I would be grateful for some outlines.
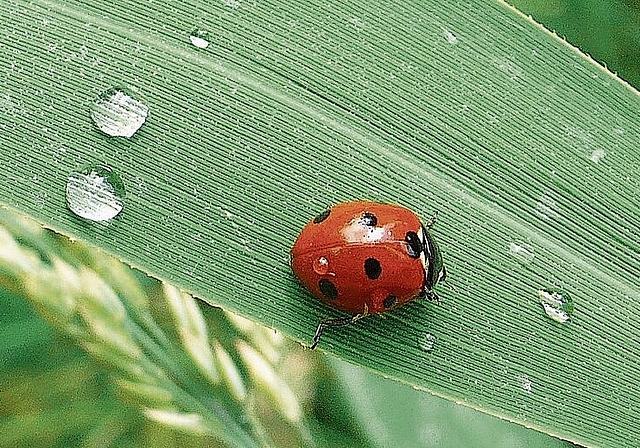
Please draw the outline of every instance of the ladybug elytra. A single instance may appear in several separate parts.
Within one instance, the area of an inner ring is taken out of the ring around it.
[[[331,307],[354,314],[352,317],[325,319],[318,326],[310,349],[315,348],[325,328],[329,326],[343,326],[354,322],[369,314],[379,314],[398,307],[416,298],[425,297],[432,300],[439,299],[432,288],[447,276],[439,250],[428,230],[435,222],[435,216],[424,225],[415,213],[403,206],[367,201],[354,201],[337,204],[321,213],[304,227],[291,249],[291,266],[294,273],[305,287],[315,296]]]

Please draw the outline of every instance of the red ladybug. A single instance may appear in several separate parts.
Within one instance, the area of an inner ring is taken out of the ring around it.
[[[354,317],[326,319],[319,324],[310,349],[316,348],[325,327],[348,325],[369,314],[378,314],[398,307],[416,298],[424,297],[437,301],[437,296],[433,289],[437,282],[444,280],[446,273],[438,247],[428,231],[435,221],[435,216],[424,226],[415,213],[401,206],[367,201],[355,201],[338,204],[322,212],[303,228],[291,250],[291,266],[295,274],[310,292],[331,307],[354,314]]]

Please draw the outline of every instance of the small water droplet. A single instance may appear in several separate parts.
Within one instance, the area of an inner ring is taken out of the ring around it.
[[[589,160],[595,163],[599,163],[601,159],[605,157],[606,154],[604,150],[600,149],[595,149],[597,150],[594,150],[589,158]]]
[[[437,339],[433,334],[427,332],[422,339],[421,344],[421,349],[427,352],[431,352],[434,350]]]
[[[445,30],[444,35],[447,40],[447,42],[453,45],[457,44],[458,42],[458,40],[454,33],[448,30]]]
[[[100,95],[97,101],[95,102],[91,111],[91,118],[99,129],[106,134],[111,136],[126,137],[132,137],[145,122],[149,112],[149,108],[143,103],[133,97],[133,95],[124,89],[118,88],[111,88]]]
[[[103,165],[95,165],[84,170],[72,172],[67,179],[66,192],[66,200],[69,209],[78,216],[93,221],[104,221],[112,219],[122,211],[125,192],[124,185],[119,176],[108,167]]]
[[[498,69],[499,69],[509,76],[510,80],[517,81],[524,77],[524,71],[512,60],[508,58],[495,58],[494,61]]]
[[[232,8],[237,9],[241,4],[241,0],[223,0],[224,5]]]
[[[523,375],[519,377],[519,378],[521,385],[522,388],[525,392],[530,393],[532,392],[532,388],[533,384],[530,378],[526,375]]]
[[[197,29],[190,33],[189,39],[194,46],[198,48],[203,49],[207,48],[210,44],[209,33],[203,30]]]
[[[573,301],[570,296],[555,289],[544,289],[537,292],[546,315],[553,320],[560,323],[564,323],[569,321],[574,310],[574,306]]]
[[[540,217],[547,220],[550,220],[558,216],[557,207],[556,201],[550,196],[545,194],[540,199],[536,204],[536,208],[535,213]]]
[[[349,23],[356,29],[360,32],[365,26],[365,24],[361,18],[356,17],[352,17],[348,19]]]
[[[509,251],[510,249],[511,254],[515,255],[521,262],[525,263],[529,263],[534,260],[535,255],[533,251],[533,247],[529,244],[525,243],[519,243],[511,242],[509,246]]]
[[[313,270],[319,275],[325,275],[328,273],[329,269],[329,263],[326,257],[320,257],[313,261]]]

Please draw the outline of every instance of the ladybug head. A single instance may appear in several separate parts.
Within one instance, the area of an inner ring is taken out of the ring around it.
[[[437,244],[425,226],[423,224],[418,233],[418,237],[423,251],[419,254],[425,270],[425,293],[428,295],[437,283],[446,279],[446,271],[444,267],[441,254]]]

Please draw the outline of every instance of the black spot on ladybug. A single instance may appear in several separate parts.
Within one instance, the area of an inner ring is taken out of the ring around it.
[[[335,285],[330,281],[325,279],[321,279],[318,284],[320,290],[325,297],[331,300],[335,300],[338,295],[338,291]]]
[[[380,263],[377,259],[373,258],[367,258],[364,263],[364,269],[366,274],[368,278],[374,280],[378,278],[381,274],[382,270]]]
[[[313,223],[316,224],[320,223],[326,219],[327,219],[331,212],[331,209],[327,209],[325,210],[319,214],[313,219]]]
[[[362,225],[371,227],[375,227],[377,224],[377,218],[373,213],[365,212],[361,217],[359,221]]]
[[[384,299],[383,304],[385,308],[386,309],[391,308],[397,305],[398,301],[397,297],[394,295],[389,295]]]
[[[413,258],[419,258],[420,254],[423,250],[423,245],[417,233],[412,231],[406,232],[405,240],[408,244],[407,249],[409,256]]]

